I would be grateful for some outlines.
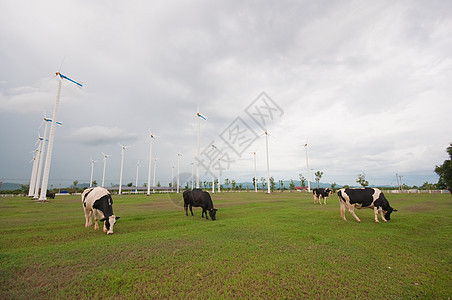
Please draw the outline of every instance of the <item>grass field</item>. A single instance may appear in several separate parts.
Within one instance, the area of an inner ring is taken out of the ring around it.
[[[26,198],[0,198],[0,299],[132,298],[181,299],[255,298],[274,299],[280,298],[365,299],[449,299],[452,295],[452,197],[448,194],[387,194],[391,206],[397,209],[388,223],[373,223],[373,210],[365,209],[356,211],[363,223],[358,224],[347,211],[348,222],[341,221],[337,195],[330,197],[326,206],[314,205],[312,197],[301,193],[216,193],[212,199],[219,210],[215,222],[202,220],[200,208],[194,208],[195,216],[186,217],[182,206],[178,205],[180,194],[175,199],[167,195],[138,196],[113,196],[115,214],[121,216],[114,228],[115,233],[109,236],[92,228],[84,228],[84,217],[80,196],[62,196],[48,203],[36,203]]]

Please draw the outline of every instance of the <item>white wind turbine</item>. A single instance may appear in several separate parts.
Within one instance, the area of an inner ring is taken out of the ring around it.
[[[214,177],[213,163],[210,167],[210,171],[212,176],[212,193],[215,193],[214,179],[215,175]],[[217,149],[218,148],[214,145],[211,145],[213,149]]]
[[[34,189],[36,181],[37,169],[39,153],[40,141],[40,139],[39,138],[37,142],[35,145],[39,143],[39,144],[38,148],[33,151],[32,150],[33,156],[33,160],[32,158],[33,164],[31,176],[29,187],[29,189],[28,196],[31,197],[34,195]]]
[[[157,160],[159,159],[155,158],[154,157],[154,162],[153,177],[153,193],[155,193],[155,189],[156,183],[155,184],[156,174],[156,168]]]
[[[172,171],[171,175],[172,173],[171,178],[171,189],[173,192],[174,184],[174,167],[175,166],[171,165],[171,173]]]
[[[220,165],[221,158],[218,158],[219,163],[218,174],[218,193],[220,193],[221,185],[221,178],[220,180],[221,174],[221,163]]]
[[[270,194],[270,184],[269,167],[269,162],[268,145],[268,135],[269,135],[267,131],[265,131],[266,141],[266,151],[267,169],[267,193]]]
[[[196,181],[196,188],[199,188],[199,174],[200,156],[200,118],[207,120],[207,117],[204,116],[199,113],[199,103],[198,105],[197,114],[198,119],[198,123],[197,142],[197,159],[196,176],[197,176]]]
[[[105,177],[106,167],[106,163],[107,159],[112,155],[108,155],[102,152],[101,151],[103,158],[104,165],[103,168],[102,185],[102,187],[104,187]]]
[[[256,193],[257,191],[257,179],[256,175],[257,177],[256,172],[256,153],[255,151],[252,153],[254,157],[254,180],[255,178],[254,183],[254,187]]]
[[[51,119],[44,117],[40,126],[41,128],[43,124],[45,124],[44,129],[44,136],[41,140],[41,144],[39,152],[38,164],[38,168],[35,180],[36,181],[34,189],[35,189],[34,194],[34,199],[38,199],[40,195],[39,192],[41,182],[42,172],[42,168],[44,161],[44,156],[45,152],[46,142],[48,142],[47,135],[48,123],[54,123]],[[57,125],[62,126],[62,123],[58,122],[56,122]],[[42,186],[41,188],[41,194],[42,192]]]
[[[150,195],[150,181],[151,175],[152,157],[152,147],[153,141],[156,137],[152,135],[151,131],[149,129],[150,141],[149,159],[148,174],[147,191],[147,195]]]
[[[92,187],[93,179],[93,174],[94,164],[99,161],[96,161],[91,158],[90,160],[91,162],[91,172],[90,183],[89,187],[91,188]]]
[[[124,146],[120,144],[119,144],[121,147],[121,163],[120,176],[119,189],[118,194],[121,195],[122,189],[122,180],[123,172],[124,154],[125,150],[130,146]]]
[[[190,163],[191,167],[192,167],[191,182],[191,190],[193,190],[194,180],[194,163]]]
[[[59,72],[56,72],[59,82],[58,86],[56,99],[52,118],[55,122],[51,123],[50,133],[48,145],[45,165],[44,169],[43,180],[41,188],[41,191],[39,199],[41,201],[46,201],[46,197],[50,168],[54,141],[57,117],[62,85],[62,78],[72,82],[80,87],[83,85],[65,76]]]
[[[308,142],[309,136],[306,140],[306,142],[304,146],[305,147],[306,155],[306,162],[307,174],[308,188],[308,192],[312,191],[310,189],[310,174],[308,160]]]
[[[136,188],[135,192],[137,195],[138,191],[138,180],[139,168],[141,165],[140,166],[140,162],[138,159],[136,166],[136,182],[135,186]]]
[[[176,155],[178,155],[177,162],[177,193],[179,193],[180,187],[180,157],[183,155],[179,153]]]

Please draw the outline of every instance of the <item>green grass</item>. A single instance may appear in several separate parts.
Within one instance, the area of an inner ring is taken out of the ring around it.
[[[251,193],[224,193],[212,195],[215,206],[219,209],[216,222],[201,219],[201,210],[194,207],[194,216],[186,217],[180,202],[181,194],[175,198],[165,195],[113,197],[115,214],[121,216],[111,236],[84,226],[84,216],[79,196],[64,196],[47,203],[37,203],[25,198],[0,198],[0,299],[132,298],[180,299],[185,298],[263,298],[384,299],[446,299],[452,296],[452,197],[447,194],[417,194],[387,195],[391,205],[399,211],[392,214],[390,222],[377,224],[373,220],[373,210],[365,209],[356,211],[363,223],[357,223],[347,211],[347,222],[342,221],[336,194],[329,198],[327,206],[314,205],[311,197],[301,193],[275,193],[270,195]]]

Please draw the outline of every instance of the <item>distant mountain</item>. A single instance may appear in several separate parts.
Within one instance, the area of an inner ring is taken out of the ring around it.
[[[1,184],[0,190],[16,190],[21,188],[21,184],[13,183],[12,183],[5,182]]]

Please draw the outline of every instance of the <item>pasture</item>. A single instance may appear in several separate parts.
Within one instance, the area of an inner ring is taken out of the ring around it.
[[[47,203],[36,203],[26,198],[0,198],[0,299],[87,299],[131,298],[182,299],[262,298],[266,299],[299,298],[345,299],[349,298],[372,299],[410,299],[414,298],[435,299],[449,299],[452,295],[452,198],[450,194],[386,194],[391,206],[397,209],[388,223],[374,223],[372,209],[356,210],[363,223],[357,223],[347,210],[347,223],[340,218],[339,205],[336,193],[330,197],[326,206],[314,205],[312,195],[298,192],[276,192],[270,195],[262,193],[244,192],[214,194],[212,198],[217,211],[217,221],[207,221],[201,218],[201,208],[193,208],[195,216],[186,217],[179,199],[183,195],[143,195],[113,196],[115,214],[120,217],[111,236],[84,226],[84,217],[80,196],[61,196]]]

